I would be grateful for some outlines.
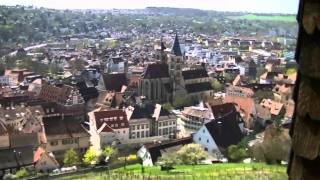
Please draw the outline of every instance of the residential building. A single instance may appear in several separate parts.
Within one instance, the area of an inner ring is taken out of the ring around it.
[[[99,138],[98,142],[100,142],[100,146],[102,147],[114,143],[114,142],[123,144],[127,143],[127,142],[129,138],[129,127],[126,113],[124,110],[120,109],[113,109],[115,110],[110,110],[94,111],[92,115],[89,115],[90,119],[90,128],[94,131],[99,134],[98,138]]]
[[[59,163],[57,161],[52,153],[47,152],[44,148],[40,147],[35,151],[33,158],[33,161],[35,165],[35,170],[42,173],[50,173],[51,171],[60,167]]]
[[[192,107],[185,107],[180,117],[181,117],[181,119],[184,123],[185,128],[190,130],[192,131],[196,131],[200,129],[203,125],[204,124],[214,120],[214,116],[210,109],[202,107],[190,106]]]
[[[252,127],[253,119],[252,117],[256,114],[254,102],[253,98],[242,97],[238,96],[226,96],[224,99],[224,103],[232,103],[236,105],[236,108],[245,123],[245,127],[250,129]]]
[[[60,117],[58,116],[53,117],[48,117],[43,120],[44,128],[44,134],[47,141],[46,145],[45,150],[53,153],[57,160],[62,160],[65,152],[72,148],[76,151],[81,155],[85,153],[88,148],[90,144],[90,136],[88,132],[82,127],[78,119]]]
[[[229,96],[236,96],[250,98],[254,95],[254,92],[249,88],[242,87],[238,86],[230,85],[226,88],[226,95]]]
[[[268,108],[272,116],[272,118],[279,117],[283,117],[285,112],[284,108],[284,104],[270,99],[263,99],[260,103],[260,105],[266,108]]]
[[[233,105],[229,104],[230,109],[228,107],[229,112],[225,113],[222,117],[217,117],[213,120],[203,125],[193,136],[193,141],[198,144],[201,144],[204,148],[204,150],[216,155],[218,159],[221,155],[221,151],[224,152],[230,145],[234,145],[239,143],[244,136],[242,124],[243,124],[240,114],[238,113]]]

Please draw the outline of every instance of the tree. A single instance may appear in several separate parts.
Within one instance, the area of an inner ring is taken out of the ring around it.
[[[201,145],[197,144],[189,144],[184,146],[177,152],[179,161],[183,164],[190,164],[195,165],[199,163],[199,161],[205,159],[205,153]]]
[[[76,166],[80,164],[80,160],[78,155],[76,151],[72,148],[73,149],[69,149],[64,155],[64,159],[63,162],[65,166],[69,167],[70,166]]]
[[[90,147],[89,148],[84,155],[82,161],[83,159],[83,163],[86,165],[89,165],[96,164],[97,159],[98,155],[97,157],[97,152],[94,150],[92,146]]]
[[[216,79],[214,79],[211,84],[213,89],[217,92],[222,90],[223,89],[223,85]]]
[[[228,159],[233,162],[238,162],[242,160],[247,157],[247,152],[246,148],[240,145],[239,146],[235,145],[232,145],[228,147],[227,151]]]
[[[157,161],[157,165],[160,165],[161,166],[161,170],[166,170],[168,173],[172,168],[173,170],[173,165],[177,164],[178,160],[177,158],[177,154],[175,153],[166,153],[161,156],[163,157],[160,157]]]
[[[286,71],[286,75],[289,76],[296,73],[298,71],[294,68],[288,68]]]
[[[22,178],[29,176],[31,174],[24,168],[22,168],[15,173],[15,174],[19,179]]]
[[[229,73],[225,73],[224,75],[225,79],[226,82],[230,82],[234,80],[235,76],[234,75]]]
[[[169,111],[173,110],[173,106],[169,103],[164,103],[166,104],[162,104],[164,105],[162,106],[165,110]]]
[[[102,155],[104,158],[106,162],[108,162],[112,160],[113,160],[114,157],[118,154],[118,150],[114,148],[111,146],[106,146],[103,150]]]

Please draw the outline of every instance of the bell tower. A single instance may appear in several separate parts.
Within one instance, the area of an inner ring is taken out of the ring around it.
[[[176,33],[174,41],[170,54],[168,54],[168,60],[169,74],[172,81],[173,79],[173,89],[176,89],[177,86],[182,84],[182,74],[183,58],[177,33]]]

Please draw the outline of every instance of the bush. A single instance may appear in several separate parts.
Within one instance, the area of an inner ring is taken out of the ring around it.
[[[137,156],[134,154],[132,154],[128,156],[127,160],[129,161],[133,161],[137,160]]]
[[[227,151],[228,159],[232,162],[239,162],[248,156],[247,153],[247,152],[246,148],[242,146],[232,145],[228,147]]]
[[[28,171],[24,168],[23,168],[19,170],[18,170],[15,175],[19,178],[21,178],[26,177],[30,175]]]
[[[67,151],[64,155],[64,161],[63,159],[64,166],[68,166],[66,167],[72,166],[76,166],[80,164],[80,160],[78,155],[77,152],[74,151],[74,149],[71,149]]]
[[[177,162],[177,157],[175,153],[165,153],[167,154],[163,154],[162,157],[159,158],[157,162],[158,163],[156,164],[161,166],[161,170],[163,171],[167,171],[168,172],[173,169],[173,164],[174,166]]]
[[[102,156],[105,160],[106,162],[110,162],[111,161],[117,156],[118,152],[119,151],[111,146],[107,146],[103,149]]]
[[[205,159],[205,154],[203,149],[201,145],[197,144],[190,144],[183,146],[177,153],[177,159],[183,164],[190,164],[194,165],[198,164],[201,160]]]
[[[83,157],[83,163],[86,165],[92,165],[97,163],[97,157],[98,159],[97,153],[91,146],[86,152]]]

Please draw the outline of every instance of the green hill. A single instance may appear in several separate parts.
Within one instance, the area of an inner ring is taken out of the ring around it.
[[[241,19],[252,20],[269,21],[275,21],[292,22],[296,22],[296,17],[293,15],[260,15],[250,14],[246,14],[248,15],[237,16],[233,16],[230,18],[237,19]]]

